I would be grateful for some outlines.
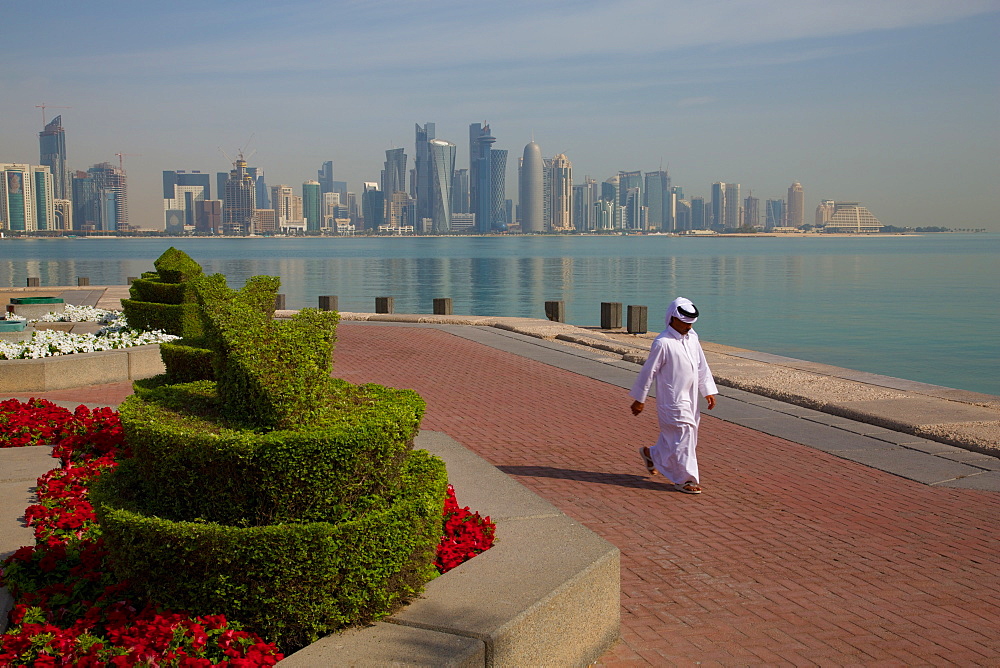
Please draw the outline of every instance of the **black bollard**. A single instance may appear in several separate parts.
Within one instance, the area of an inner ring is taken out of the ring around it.
[[[319,309],[325,311],[339,311],[339,301],[338,296],[333,296],[327,295],[327,296],[318,296]]]
[[[560,300],[561,301],[545,301],[545,313],[548,320],[555,322],[565,322],[565,302]]]
[[[285,294],[276,294],[275,299],[275,310],[285,310],[286,306]]]
[[[629,305],[627,308],[627,332],[633,334],[642,334],[647,332],[647,316],[648,310],[647,306],[637,305]]]
[[[77,285],[80,286],[88,286],[90,285],[90,281],[89,277],[78,277],[77,280]]]
[[[40,277],[28,277],[26,287],[40,287]]]
[[[601,309],[600,320],[602,329],[620,329],[622,326],[622,302],[601,302]]]
[[[390,297],[375,297],[375,313],[380,314],[389,314],[394,313],[394,297],[388,296]]]
[[[453,311],[452,302],[452,298],[433,298],[433,315],[452,315]]]

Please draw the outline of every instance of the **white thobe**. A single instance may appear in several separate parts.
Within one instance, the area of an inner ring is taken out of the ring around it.
[[[696,333],[693,329],[684,336],[668,325],[653,341],[649,355],[630,392],[631,398],[644,403],[654,379],[656,383],[656,402],[660,435],[655,445],[649,450],[657,470],[675,484],[688,482],[699,483],[699,478],[696,451],[699,420],[699,396],[715,395],[718,391]]]

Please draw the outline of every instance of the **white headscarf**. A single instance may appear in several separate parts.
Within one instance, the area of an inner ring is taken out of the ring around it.
[[[697,309],[689,299],[682,297],[678,297],[672,301],[667,310],[666,319],[667,326],[669,326],[671,320],[674,316],[685,323],[693,324],[696,321],[699,314]]]

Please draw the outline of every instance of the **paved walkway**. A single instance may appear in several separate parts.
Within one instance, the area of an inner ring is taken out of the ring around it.
[[[631,383],[637,367],[560,345],[490,328],[344,323],[339,327],[334,373],[353,382],[374,382],[417,389],[429,404],[422,428],[445,432],[622,549],[622,641],[602,658],[600,665],[848,665],[1000,665],[1000,493],[950,487],[971,479],[989,482],[997,476],[990,462],[963,463],[959,454],[901,446],[876,428],[725,388],[717,410],[703,419],[699,452],[705,493],[695,497],[674,492],[659,476],[647,477],[635,449],[654,440],[658,429],[652,411],[632,418],[623,388]],[[53,400],[115,403],[129,392],[127,384],[43,393]],[[888,469],[900,457],[909,463],[893,474],[841,457],[847,453]]]

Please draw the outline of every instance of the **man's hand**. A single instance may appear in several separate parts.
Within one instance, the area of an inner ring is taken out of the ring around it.
[[[707,406],[708,410],[714,409],[716,402],[714,394],[706,396]]]
[[[644,403],[636,400],[631,406],[631,410],[634,416],[639,415],[642,411],[644,407]]]

